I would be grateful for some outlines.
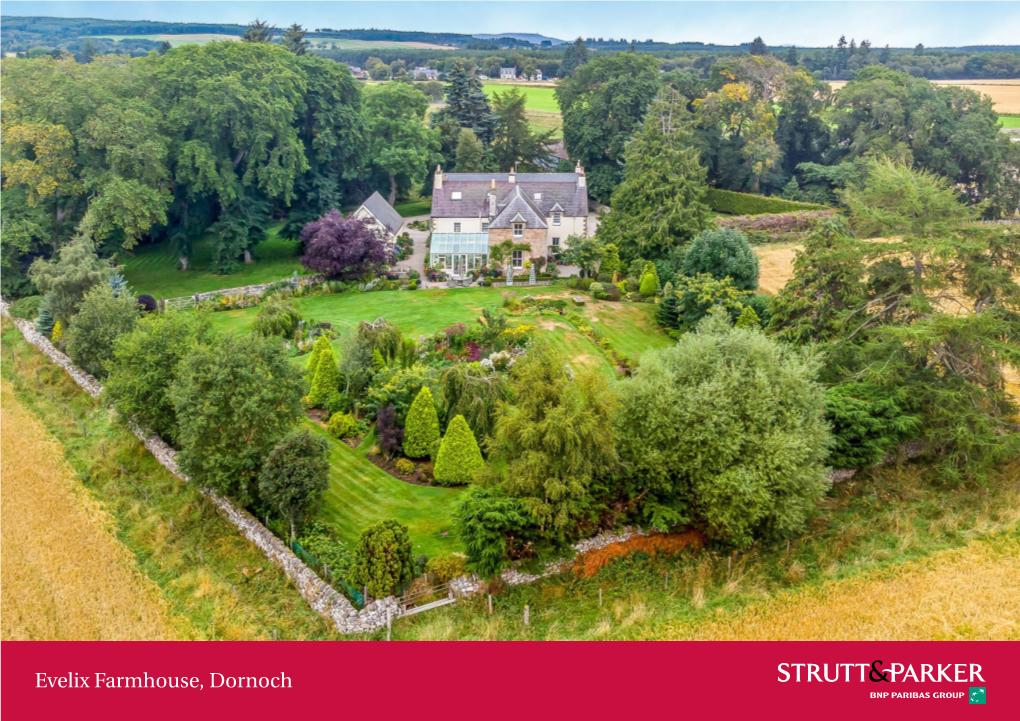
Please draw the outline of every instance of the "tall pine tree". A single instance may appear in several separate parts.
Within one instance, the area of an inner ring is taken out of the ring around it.
[[[709,207],[704,203],[706,170],[701,166],[697,149],[692,146],[691,120],[684,98],[670,88],[664,88],[661,95],[652,103],[641,128],[628,145],[625,154],[625,179],[612,194],[611,211],[598,230],[598,235],[605,243],[615,243],[624,259],[664,257],[671,248],[685,244],[710,223]]]
[[[495,118],[488,97],[476,75],[473,64],[467,60],[460,60],[454,62],[449,78],[450,82],[446,96],[447,106],[440,112],[455,119],[460,127],[471,129],[483,144],[487,145],[492,141],[495,125]]]

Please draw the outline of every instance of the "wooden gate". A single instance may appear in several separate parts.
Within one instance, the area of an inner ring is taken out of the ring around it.
[[[406,593],[401,596],[399,602],[402,615],[407,616],[455,603],[457,599],[453,590],[447,582],[411,593]]]

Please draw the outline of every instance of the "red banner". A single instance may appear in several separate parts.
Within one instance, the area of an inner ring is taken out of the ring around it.
[[[374,718],[404,716],[421,719],[480,715],[484,718],[669,718],[712,713],[712,718],[759,717],[780,713],[789,718],[860,719],[949,718],[1020,719],[1020,648],[1014,643],[799,642],[681,643],[181,643],[6,643],[2,643],[2,711],[8,721],[94,715],[104,718],[184,719],[237,718],[243,713],[301,719],[312,713]]]

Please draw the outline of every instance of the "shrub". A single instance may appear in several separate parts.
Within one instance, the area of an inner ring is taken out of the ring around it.
[[[606,286],[600,282],[595,282],[590,285],[589,291],[592,297],[598,300],[602,300],[608,298],[608,294],[606,290]]]
[[[379,409],[376,418],[376,433],[379,451],[389,457],[400,451],[404,432],[397,422],[396,412],[392,404]]]
[[[359,424],[358,420],[353,414],[347,413],[333,413],[329,419],[327,426],[327,430],[329,434],[338,439],[352,437],[356,436],[359,430]]]
[[[272,297],[260,304],[257,317],[252,326],[252,332],[270,336],[291,337],[297,329],[302,319],[299,311],[292,305],[286,301],[279,298]]]
[[[429,559],[425,566],[425,572],[427,573],[440,583],[447,583],[453,579],[467,574],[467,565],[463,556],[452,554],[444,554]]]
[[[327,343],[323,349],[317,362],[307,401],[310,406],[318,407],[335,392],[339,390],[341,378],[332,346]]]
[[[455,510],[454,521],[458,536],[463,541],[468,552],[467,566],[483,578],[490,578],[498,575],[509,560],[509,537],[521,539],[534,531],[535,523],[523,500],[506,496],[499,488],[472,486],[462,496]]]
[[[621,272],[623,268],[620,258],[619,251],[616,245],[612,243],[608,243],[604,248],[602,258],[599,265],[599,280],[602,280],[601,276],[605,275],[609,277],[605,282],[612,282],[614,274]]]
[[[54,319],[49,309],[48,303],[45,299],[38,310],[38,315],[35,321],[35,326],[36,330],[47,338],[51,337],[55,326]]]
[[[781,198],[756,195],[712,188],[708,188],[705,195],[705,201],[713,211],[733,215],[751,215],[785,213],[802,211],[825,210],[825,206],[786,200]]]
[[[616,427],[620,456],[647,488],[641,507],[646,522],[661,530],[682,522],[705,529],[709,536],[744,547],[756,539],[785,537],[802,531],[817,500],[829,486],[825,464],[832,439],[823,415],[824,391],[816,379],[820,364],[816,355],[777,341],[759,332],[733,328],[725,319],[711,318],[669,348],[643,354],[640,374],[624,388]]]
[[[130,332],[139,318],[139,310],[135,299],[127,293],[121,293],[119,298],[108,284],[96,286],[87,292],[67,335],[67,353],[77,365],[97,377],[102,378],[107,375],[107,365],[113,358],[114,343],[121,335]]]
[[[291,528],[291,537],[295,539],[297,527],[320,500],[328,485],[329,465],[328,461],[329,447],[326,440],[302,428],[289,433],[270,452],[261,471],[259,479],[259,492],[262,500],[270,504],[288,520]]]
[[[656,276],[650,273],[646,273],[642,277],[639,289],[639,294],[646,298],[654,296],[657,291],[658,284]]]
[[[742,232],[734,229],[717,229],[704,232],[696,238],[683,258],[682,271],[685,275],[691,276],[706,273],[720,280],[728,277],[739,290],[753,291],[757,289],[759,273],[759,263],[753,249]]]
[[[475,438],[463,415],[457,415],[452,419],[442,440],[435,466],[434,475],[436,482],[442,485],[455,485],[469,483],[476,472],[485,465]]]
[[[718,280],[707,274],[702,274],[694,277],[679,276],[675,293],[678,299],[677,306],[677,327],[682,330],[692,330],[708,315],[726,315],[733,321],[737,320],[745,305],[745,300],[750,294],[737,289],[729,279]]]
[[[411,280],[408,284],[407,289],[412,291],[417,290],[418,286],[418,281],[416,280]]]
[[[759,293],[744,299],[745,304],[753,309],[760,322],[760,324],[763,328],[767,328],[772,316],[771,309],[773,297],[767,294]]]
[[[761,322],[753,308],[749,306],[745,306],[740,315],[735,325],[737,328],[756,329],[761,329]]]
[[[29,320],[34,320],[38,317],[43,301],[43,296],[39,295],[34,295],[21,298],[10,304],[9,311],[11,316],[17,318]]]
[[[431,391],[426,385],[419,392],[411,406],[407,416],[403,446],[404,453],[411,458],[423,458],[429,456],[433,445],[440,437],[438,416]]]
[[[414,563],[411,543],[407,527],[395,520],[387,520],[376,523],[362,532],[355,551],[351,579],[358,588],[366,587],[371,595],[378,598],[393,594],[399,586],[412,580],[414,572]]]
[[[297,542],[328,569],[330,577],[334,578],[349,579],[353,565],[353,552],[341,541],[342,535],[340,528],[321,520],[316,519],[309,522],[304,528]]]
[[[394,463],[398,472],[404,475],[413,475],[415,468],[415,464],[411,460],[404,458],[400,458]]]
[[[825,408],[826,418],[830,422],[835,440],[828,462],[835,468],[860,468],[877,464],[895,448],[896,444],[920,430],[920,418],[907,412],[909,405],[906,391],[902,390],[893,393],[862,383],[851,382],[841,384],[827,389],[825,397]]]
[[[142,294],[138,296],[137,301],[141,310],[145,313],[152,313],[156,311],[158,307],[157,301],[152,295],[146,294]]]

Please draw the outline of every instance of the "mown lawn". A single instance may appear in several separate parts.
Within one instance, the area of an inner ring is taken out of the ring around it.
[[[196,243],[189,259],[189,270],[183,271],[169,242],[140,246],[129,252],[125,252],[117,259],[124,267],[124,275],[136,293],[146,293],[158,298],[172,298],[221,289],[269,282],[289,277],[295,272],[305,274],[298,258],[299,242],[280,238],[277,234],[284,225],[276,224],[267,230],[268,238],[256,246],[253,251],[255,262],[250,265],[241,265],[238,272],[227,275],[215,274],[210,271],[212,259],[212,238],[207,236]]]
[[[394,478],[371,463],[366,456],[374,441],[370,434],[356,450],[333,440],[330,487],[326,494],[323,515],[340,526],[345,540],[353,544],[363,528],[381,519],[395,518],[409,526],[416,553],[433,554],[461,549],[458,541],[452,535],[452,512],[459,489],[416,486]],[[428,336],[456,323],[474,324],[484,308],[502,305],[505,288],[461,288],[338,294],[293,299],[306,321],[329,322],[342,331],[354,328],[362,321],[373,321],[381,316],[395,325],[408,337]],[[667,346],[671,341],[654,326],[652,305],[592,301],[590,297],[580,312],[622,352],[636,357],[647,349]],[[608,377],[616,376],[611,364],[590,339],[558,316],[518,315],[511,322],[535,325],[539,333],[578,367],[596,367]],[[246,334],[257,315],[258,307],[209,314],[215,331]],[[515,290],[520,298],[530,292],[537,296],[567,297],[574,292],[560,286]],[[308,356],[298,356],[293,362],[303,368]]]
[[[395,478],[377,467],[367,459],[367,453],[374,443],[374,434],[369,434],[356,450],[330,437],[321,427],[308,421],[308,427],[330,439],[332,445],[330,486],[324,497],[322,516],[339,527],[343,540],[353,548],[362,530],[380,520],[395,519],[408,526],[416,555],[424,553],[430,557],[440,553],[462,551],[460,541],[453,535],[452,522],[453,508],[462,489],[418,486]]]
[[[562,122],[561,112],[552,87],[539,87],[505,84],[487,83],[483,85],[484,91],[491,97],[494,93],[506,91],[510,88],[516,87],[525,93],[527,97],[526,114],[530,125],[539,131],[555,130],[558,137]]]
[[[1001,115],[998,117],[1003,128],[1011,129],[1012,128],[1020,128],[1020,115]]]

